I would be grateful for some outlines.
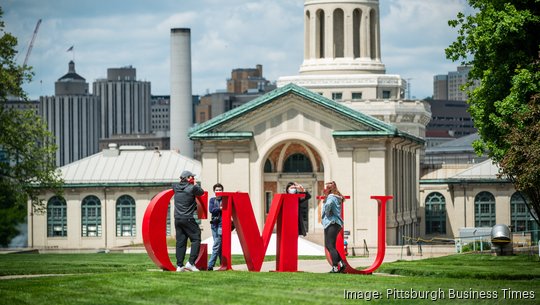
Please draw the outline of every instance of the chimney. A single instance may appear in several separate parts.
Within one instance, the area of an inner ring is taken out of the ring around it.
[[[188,132],[192,125],[192,114],[193,110],[192,101],[191,66],[190,35],[190,28],[172,28],[171,33],[170,78],[170,150],[178,150],[182,155],[193,158],[193,143],[188,137]]]

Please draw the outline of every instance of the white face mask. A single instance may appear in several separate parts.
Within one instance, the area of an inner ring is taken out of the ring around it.
[[[290,188],[288,191],[289,194],[296,194],[297,193],[297,189],[295,188]]]

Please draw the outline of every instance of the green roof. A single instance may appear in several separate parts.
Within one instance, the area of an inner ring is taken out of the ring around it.
[[[326,98],[321,95],[294,84],[290,84],[274,90],[251,101],[243,105],[222,114],[191,129],[189,135],[190,139],[194,140],[203,139],[244,139],[254,136],[251,132],[247,131],[243,132],[215,132],[214,129],[218,126],[248,113],[273,101],[278,98],[289,94],[293,94],[304,98],[316,104],[346,117],[361,124],[369,127],[372,131],[360,131],[356,130],[344,131],[334,131],[333,137],[377,137],[381,136],[390,137],[402,137],[423,144],[424,140],[399,130],[394,126],[370,116],[357,111],[342,104]]]

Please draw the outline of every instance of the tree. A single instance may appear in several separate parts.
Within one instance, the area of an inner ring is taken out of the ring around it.
[[[478,153],[486,152],[501,168],[501,174],[510,178],[515,184],[516,189],[527,195],[529,204],[540,216],[540,175],[533,173],[540,173],[540,163],[528,158],[533,154],[538,154],[539,146],[539,130],[535,128],[540,120],[537,98],[540,91],[540,74],[538,61],[540,48],[540,0],[468,0],[469,5],[474,9],[475,13],[467,16],[460,12],[455,20],[448,21],[450,26],[458,29],[458,38],[445,50],[447,58],[472,66],[466,88],[471,87],[473,80],[480,80],[482,84],[469,93],[469,110],[481,139],[473,145]],[[522,136],[536,135],[537,139],[533,141],[524,137],[519,137],[520,132]]]
[[[61,189],[62,181],[54,166],[54,154],[57,148],[50,143],[51,135],[39,116],[32,111],[25,111],[9,109],[5,105],[10,95],[20,97],[27,101],[27,97],[22,88],[23,83],[31,80],[32,75],[29,68],[18,66],[15,61],[17,39],[9,33],[4,32],[4,23],[1,19],[3,12],[0,6],[0,128],[0,245],[7,246],[12,238],[19,233],[15,226],[25,221],[28,200],[32,201],[34,209],[43,210],[44,204],[39,198],[40,188],[52,189],[59,194]]]

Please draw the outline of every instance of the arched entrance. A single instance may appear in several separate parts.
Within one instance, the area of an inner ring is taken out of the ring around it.
[[[309,233],[322,231],[322,226],[320,222],[320,211],[316,197],[322,190],[324,183],[324,167],[320,156],[312,146],[304,142],[296,140],[288,140],[278,144],[268,153],[264,162],[263,184],[264,202],[264,212],[265,220],[269,210],[273,196],[277,193],[283,193],[288,182],[296,182],[302,185],[312,196],[308,203],[307,217],[304,218],[304,223]]]

